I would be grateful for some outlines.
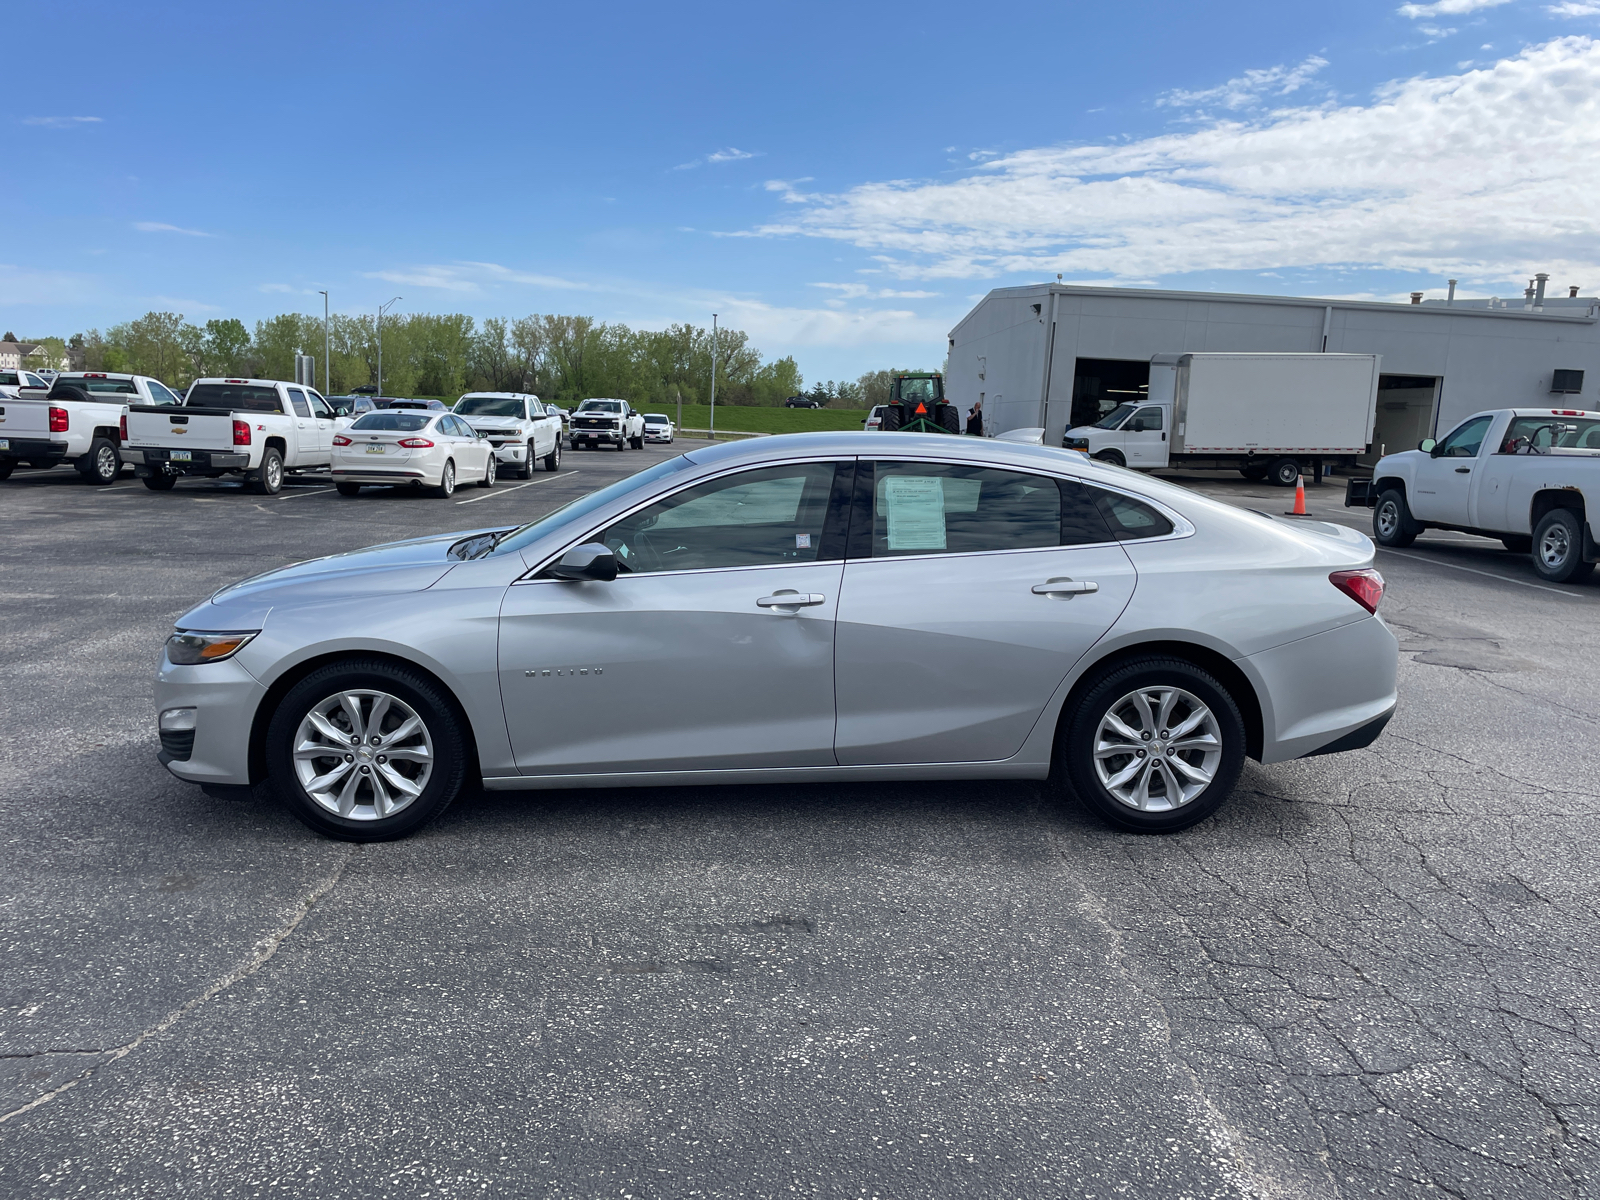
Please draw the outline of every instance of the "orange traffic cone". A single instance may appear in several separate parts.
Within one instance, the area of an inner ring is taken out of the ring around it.
[[[1297,479],[1295,499],[1293,508],[1284,515],[1305,516],[1309,515],[1306,508],[1304,482],[1302,474]]]

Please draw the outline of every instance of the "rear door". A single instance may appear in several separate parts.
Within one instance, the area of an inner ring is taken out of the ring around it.
[[[1075,482],[1006,469],[940,462],[879,460],[858,467],[849,554],[841,589],[836,650],[837,728],[834,750],[840,765],[940,763],[1001,760],[1017,753],[1064,676],[1119,617],[1135,589],[1135,571],[1102,512],[1109,494]]]

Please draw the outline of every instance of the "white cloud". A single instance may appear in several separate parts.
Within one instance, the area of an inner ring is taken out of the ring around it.
[[[1414,19],[1464,15],[1481,10],[1500,6],[1512,0],[1435,0],[1431,3],[1405,3],[1396,10],[1400,15]]]
[[[911,310],[889,309],[819,309],[774,306],[751,298],[723,298],[699,303],[721,314],[723,325],[742,329],[768,354],[775,353],[770,347],[849,347],[891,343],[925,342],[942,348],[949,327],[950,319],[921,316]]]
[[[750,152],[730,147],[720,149],[702,157],[675,166],[672,170],[688,170],[703,165],[739,161],[762,156],[763,152]]]
[[[1195,91],[1175,90],[1164,94],[1156,101],[1159,106],[1204,108],[1218,106],[1233,111],[1258,106],[1265,98],[1291,95],[1311,83],[1318,72],[1328,65],[1328,61],[1315,54],[1294,66],[1279,65],[1269,68],[1253,69],[1214,88]]]
[[[1135,281],[1199,271],[1341,264],[1496,280],[1519,279],[1536,270],[1600,273],[1600,42],[1574,36],[1535,46],[1486,68],[1449,76],[1405,80],[1388,85],[1367,105],[1281,110],[1252,121],[1233,120],[1122,144],[1040,148],[1009,154],[958,180],[871,182],[838,194],[816,196],[751,236],[801,235],[852,244],[881,259],[886,273],[903,279],[980,278],[1019,272]]]
[[[85,124],[102,123],[103,118],[96,116],[31,116],[22,118],[22,124],[52,128],[72,128]]]
[[[193,237],[210,238],[216,235],[202,231],[180,227],[165,223],[145,221],[134,222],[132,227],[139,231],[149,233],[175,233]]]
[[[1552,15],[1570,17],[1584,17],[1600,15],[1600,0],[1568,0],[1568,2],[1546,6],[1546,11]]]
[[[939,292],[923,290],[900,290],[885,288],[875,288],[865,284],[849,283],[817,282],[809,286],[836,291],[843,299],[883,299],[894,298],[911,299],[932,298],[940,296]]]
[[[496,284],[514,284],[570,290],[592,290],[590,285],[557,277],[519,271],[494,263],[464,261],[450,264],[431,264],[363,273],[365,278],[379,279],[399,285],[474,294]]]
[[[281,294],[295,294],[300,290],[286,284],[274,283],[267,283],[259,286],[258,290],[264,293]]]

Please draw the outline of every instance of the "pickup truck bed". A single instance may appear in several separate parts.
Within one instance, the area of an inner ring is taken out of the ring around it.
[[[160,469],[170,464],[184,464],[184,473],[201,474],[240,470],[249,466],[250,458],[247,447],[236,447],[234,439],[235,414],[229,409],[196,407],[146,406],[129,407],[129,448],[140,451],[143,466]],[[182,447],[171,443],[182,437]]]

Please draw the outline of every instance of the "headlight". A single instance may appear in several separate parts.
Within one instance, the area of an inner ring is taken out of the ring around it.
[[[1085,437],[1066,437],[1064,440],[1064,447],[1070,449],[1087,451],[1089,448],[1089,439]]]
[[[166,642],[166,656],[173,665],[192,665],[223,660],[230,657],[256,636],[257,631],[216,633],[177,631]]]

